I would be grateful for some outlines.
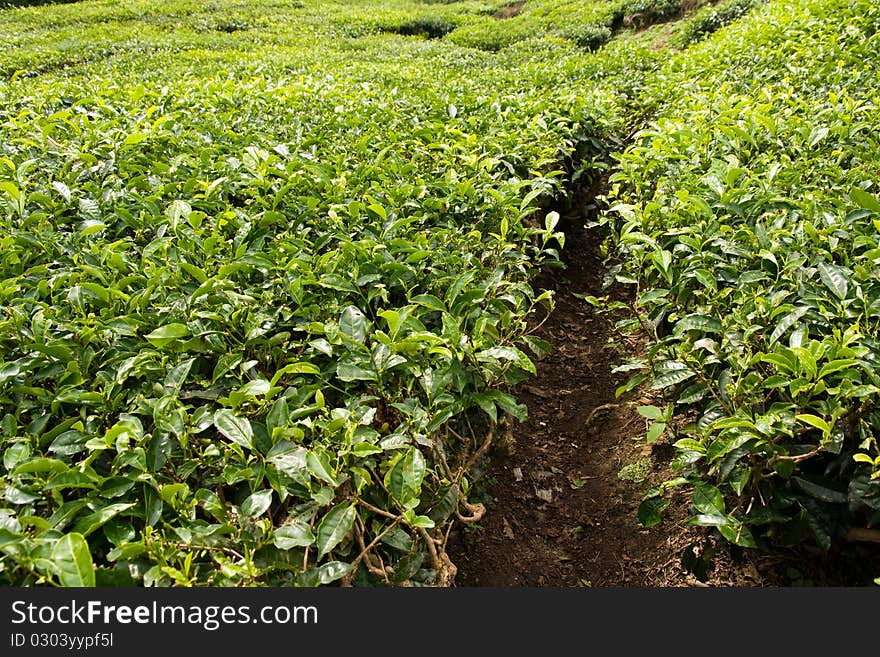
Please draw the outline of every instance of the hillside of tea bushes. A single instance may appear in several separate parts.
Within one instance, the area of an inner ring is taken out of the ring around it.
[[[8,585],[448,585],[456,572],[444,549],[453,523],[478,521],[486,509],[471,496],[469,474],[493,441],[525,416],[511,386],[530,377],[549,346],[531,333],[553,296],[532,284],[538,271],[558,269],[565,242],[557,211],[576,188],[596,188],[611,171],[604,216],[616,262],[608,277],[637,287],[642,323],[656,337],[621,393],[641,385],[658,401],[639,410],[653,421],[647,439],[675,441],[681,476],[649,492],[639,514],[647,526],[659,521],[673,486],[692,488],[694,521],[743,546],[811,537],[822,545],[877,521],[880,457],[875,439],[877,262],[877,10],[870,2],[614,0],[566,1],[270,0],[87,1],[0,9],[0,438],[1,444],[0,581]]]

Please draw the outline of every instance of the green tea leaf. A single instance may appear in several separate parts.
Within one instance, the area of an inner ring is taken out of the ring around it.
[[[48,451],[64,456],[71,456],[85,450],[85,442],[89,437],[77,430],[70,430],[62,433],[56,437],[48,447]]]
[[[321,584],[329,584],[342,578],[351,573],[354,568],[351,564],[339,561],[331,561],[321,565],[318,570],[318,579]]]
[[[705,482],[696,482],[694,486],[692,498],[692,502],[697,511],[703,514],[718,516],[726,516],[724,501],[721,492],[715,487]]]
[[[637,516],[639,521],[642,526],[648,528],[653,527],[661,522],[663,512],[669,507],[671,500],[658,497],[652,497],[642,501],[638,507]]]
[[[729,541],[742,547],[751,548],[756,548],[757,545],[749,529],[740,522],[736,521],[723,524],[718,527],[720,533]]]
[[[837,296],[837,298],[842,300],[846,298],[849,290],[849,282],[847,277],[839,267],[821,262],[818,266],[821,279],[828,289]]]
[[[115,516],[135,506],[135,502],[129,503],[120,503],[108,505],[78,520],[73,531],[85,537],[89,535],[94,531],[102,526]]]
[[[311,545],[315,542],[316,538],[312,532],[308,524],[303,522],[294,522],[281,526],[273,533],[273,543],[280,549],[285,550],[289,550],[296,547],[303,547]]]
[[[189,358],[182,361],[169,370],[165,378],[163,385],[165,394],[179,393],[196,360],[195,358]]]
[[[707,387],[702,383],[695,383],[688,386],[681,392],[676,400],[676,404],[692,404],[704,399],[709,392]]]
[[[831,427],[824,419],[812,414],[796,414],[796,419],[809,425],[821,430],[825,435],[830,434]]]
[[[646,444],[652,444],[662,436],[665,431],[667,426],[666,423],[660,422],[654,422],[649,428],[646,435]]]
[[[78,533],[71,533],[63,536],[56,542],[52,550],[51,557],[58,574],[61,585],[67,587],[95,587],[95,574],[92,557],[88,544],[83,536]]]
[[[671,386],[676,385],[693,377],[697,374],[689,369],[679,369],[677,370],[667,371],[654,378],[651,382],[650,388],[654,390],[664,389]]]
[[[847,503],[848,499],[846,494],[808,480],[801,477],[792,477],[793,481],[805,492],[815,498],[829,503],[838,504],[842,504]]]
[[[393,467],[389,469],[384,478],[384,482],[390,493],[404,506],[409,506],[412,501],[417,499],[420,493],[421,485],[426,473],[426,462],[420,451],[413,447],[401,456],[396,462]]]
[[[769,343],[771,344],[777,341],[810,310],[810,306],[799,306],[783,317],[777,324],[769,338]]]
[[[357,343],[363,343],[366,337],[367,327],[366,319],[362,311],[354,306],[347,306],[342,312],[339,321],[339,326],[341,333]]]
[[[352,529],[357,513],[354,506],[346,504],[340,504],[329,511],[322,519],[317,530],[318,559],[332,550],[345,538]]]
[[[306,465],[309,473],[317,478],[326,482],[335,488],[339,485],[335,476],[333,468],[330,463],[330,458],[328,454],[322,450],[316,451],[309,451],[306,457]]]
[[[489,349],[483,350],[476,354],[477,359],[484,362],[490,362],[500,360],[512,361],[517,365],[535,376],[536,370],[534,363],[521,351],[514,347],[494,347]]]
[[[295,363],[290,363],[279,369],[273,376],[270,382],[271,386],[275,386],[282,377],[287,374],[320,374],[320,369],[312,363],[306,362],[293,362]]]
[[[346,382],[357,381],[372,381],[378,379],[378,375],[373,369],[369,369],[348,361],[340,361],[337,365],[336,372],[339,379]]]
[[[855,187],[850,192],[850,197],[861,207],[876,213],[880,213],[880,199],[859,188]]]
[[[276,429],[282,429],[288,426],[289,420],[289,407],[286,399],[280,397],[272,406],[266,418],[267,429],[270,434]]]
[[[435,296],[428,294],[422,294],[411,297],[410,302],[421,305],[435,311],[446,312],[448,311],[445,303]]]
[[[228,409],[221,409],[215,412],[213,419],[213,423],[217,430],[224,436],[235,443],[248,449],[253,449],[253,430],[248,419],[239,417],[232,411]]]
[[[830,361],[822,366],[818,373],[817,378],[820,380],[827,376],[856,366],[857,362],[853,359],[840,359],[836,360]]]
[[[47,458],[43,457],[26,461],[15,467],[12,473],[13,476],[29,473],[56,473],[68,471],[69,466],[63,462],[55,459]]]
[[[242,502],[241,507],[242,514],[252,517],[258,517],[262,515],[268,510],[271,505],[273,495],[272,490],[265,490],[253,493]]]
[[[682,335],[685,331],[696,330],[705,333],[716,333],[721,332],[722,326],[720,320],[704,315],[692,314],[683,318],[676,323],[674,330],[674,335]]]
[[[190,331],[186,325],[178,323],[171,323],[158,328],[144,336],[151,343],[160,348],[178,339],[184,338],[190,336]]]
[[[645,405],[637,407],[636,409],[639,414],[646,418],[650,420],[655,420],[660,419],[663,415],[662,409],[652,405]]]

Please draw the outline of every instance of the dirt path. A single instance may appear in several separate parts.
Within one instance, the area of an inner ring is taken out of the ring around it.
[[[604,268],[598,253],[597,237],[581,229],[571,229],[566,237],[567,270],[543,284],[555,290],[556,308],[537,334],[552,344],[553,352],[538,364],[538,377],[518,387],[516,396],[529,407],[529,421],[514,428],[515,446],[506,454],[496,451],[482,479],[488,493],[489,512],[479,527],[461,529],[451,555],[460,570],[455,583],[461,586],[573,586],[656,585],[680,578],[674,557],[683,546],[682,529],[674,523],[647,531],[637,523],[635,511],[647,485],[642,481],[628,481],[619,476],[642,479],[658,468],[643,447],[644,420],[626,405],[619,405],[613,393],[621,381],[608,373],[623,360],[621,353],[638,347],[621,343],[608,314],[598,314],[589,303],[576,295],[602,296],[601,279]]]
[[[448,550],[458,569],[456,586],[780,586],[804,584],[869,585],[880,569],[877,551],[845,545],[844,552],[824,555],[798,553],[720,552],[706,584],[681,569],[680,553],[691,545],[702,545],[702,531],[684,524],[689,500],[684,492],[674,499],[665,521],[650,530],[640,527],[635,512],[646,488],[671,476],[667,466],[673,450],[668,444],[645,448],[645,422],[632,406],[614,398],[614,391],[625,375],[610,374],[628,355],[638,353],[640,344],[625,342],[612,326],[617,317],[597,312],[581,295],[605,296],[601,283],[603,268],[596,235],[575,227],[566,233],[566,271],[542,278],[540,285],[555,290],[556,308],[537,334],[552,344],[554,351],[537,365],[539,376],[520,385],[515,393],[529,408],[529,422],[514,427],[514,444],[495,450],[486,460],[484,473],[477,472],[477,485],[484,490],[488,512],[480,524],[457,529]]]

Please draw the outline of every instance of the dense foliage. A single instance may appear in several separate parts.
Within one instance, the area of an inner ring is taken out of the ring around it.
[[[73,2],[78,2],[81,0],[0,0],[0,8],[11,7],[18,7],[33,6],[47,4],[51,4]]]
[[[681,36],[682,43],[687,44],[695,42],[740,18],[764,0],[726,0],[717,4],[706,4],[688,23]]]
[[[502,14],[487,15],[480,20],[467,21],[449,33],[448,39],[459,45],[495,51],[536,36],[553,36],[568,39],[587,49],[595,49],[609,40],[613,31],[623,28],[641,28],[667,20],[681,13],[682,8],[680,0],[533,0],[522,5],[521,11],[503,20],[496,19]]]
[[[880,422],[880,287],[878,230],[880,226],[879,49],[880,10],[874,2],[824,1],[770,2],[724,32],[674,58],[649,81],[646,96],[662,99],[659,119],[636,136],[613,177],[617,243],[623,259],[616,278],[638,286],[638,303],[656,340],[632,383],[645,382],[671,405],[641,409],[654,423],[648,438],[658,439],[675,413],[687,421],[675,443],[680,477],[652,490],[639,513],[647,524],[658,522],[671,487],[687,483],[693,486],[693,523],[714,527],[728,540],[747,547],[770,539],[792,543],[808,539],[826,547],[853,527],[868,527],[880,521],[880,452],[876,433]]]
[[[468,502],[468,469],[508,417],[525,414],[506,388],[535,370],[531,357],[548,349],[527,331],[531,310],[551,300],[529,286],[534,268],[557,257],[556,215],[536,210],[559,190],[562,158],[580,133],[611,133],[617,123],[610,98],[576,90],[554,59],[536,60],[528,49],[498,65],[495,56],[423,39],[361,29],[376,16],[365,3],[275,3],[280,14],[266,18],[259,3],[239,3],[220,14],[210,5],[182,0],[171,4],[98,2],[4,14],[0,127],[0,420],[3,444],[0,578],[7,583],[207,585],[441,582],[453,573],[443,549],[451,520],[478,517],[482,509]],[[421,5],[400,2],[403,11],[421,12]],[[459,3],[462,16],[476,3]]]
[[[660,401],[639,410],[653,422],[647,440],[673,439],[680,476],[650,491],[639,513],[646,525],[658,523],[672,486],[692,486],[694,521],[743,546],[810,535],[824,546],[851,527],[876,524],[880,505],[878,314],[880,310],[877,78],[879,10],[868,0],[726,0],[722,3],[670,0],[462,1],[198,0],[89,0],[71,4],[2,10],[0,41],[0,582],[7,584],[207,585],[448,584],[455,571],[444,550],[452,523],[480,518],[467,477],[493,440],[525,414],[509,388],[530,375],[549,346],[532,335],[534,311],[553,299],[532,285],[540,267],[556,267],[564,238],[548,205],[574,186],[594,186],[620,149],[603,221],[613,232],[617,265],[608,277],[636,287],[640,320],[655,339],[620,392],[648,386]]]

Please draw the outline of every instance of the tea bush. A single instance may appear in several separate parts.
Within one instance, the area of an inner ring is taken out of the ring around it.
[[[567,83],[577,68],[527,54],[499,66],[494,56],[447,42],[376,33],[373,27],[395,12],[414,21],[425,14],[421,3],[400,2],[383,14],[368,3],[282,2],[269,21],[258,2],[224,5],[223,24],[248,25],[248,31],[205,30],[217,18],[215,6],[184,0],[163,4],[134,0],[4,12],[0,81],[0,580],[8,584],[192,585],[445,584],[455,572],[443,549],[452,522],[479,519],[483,507],[469,501],[469,470],[508,421],[525,413],[508,388],[531,373],[549,345],[531,335],[530,317],[552,298],[531,286],[537,267],[558,262],[558,216],[540,208],[561,190],[562,162],[585,129],[599,141],[621,123],[612,95],[599,91],[582,94]],[[449,4],[465,23],[486,3]]]
[[[609,27],[602,25],[587,25],[577,29],[567,30],[564,35],[579,46],[588,50],[595,50],[608,42],[612,38],[612,33]]]
[[[680,0],[623,0],[615,10],[615,25],[622,23],[630,27],[641,27],[670,19],[681,13],[681,7]]]
[[[498,51],[522,40],[544,36],[560,36],[571,39],[583,47],[592,50],[601,46],[609,40],[613,31],[623,28],[642,28],[670,18],[681,11],[677,0],[565,0],[561,1],[535,0],[525,4],[521,13],[509,19],[501,20],[489,17],[463,24],[449,34],[448,39],[459,45],[491,51]],[[624,17],[636,18],[625,23]]]
[[[880,125],[877,32],[880,10],[873,2],[774,1],[757,9],[724,31],[672,58],[645,86],[645,96],[661,99],[657,118],[622,155],[610,198],[621,262],[616,279],[635,286],[647,329],[657,337],[644,362],[629,365],[638,372],[624,389],[643,382],[669,405],[645,411],[654,422],[648,439],[664,436],[672,410],[687,422],[677,432],[675,464],[680,476],[650,491],[639,512],[645,525],[657,523],[673,486],[692,487],[692,524],[714,527],[726,539],[741,546],[809,540],[827,548],[851,528],[876,525],[880,518],[880,449],[877,444],[880,341],[877,231],[880,226]]]
[[[728,0],[717,5],[708,5],[702,8],[689,22],[681,37],[681,42],[686,45],[696,42],[741,17],[764,0]]]
[[[404,23],[393,30],[402,35],[409,35],[424,36],[430,38],[441,38],[456,28],[455,22],[440,17],[430,16],[425,16],[414,19]]]

